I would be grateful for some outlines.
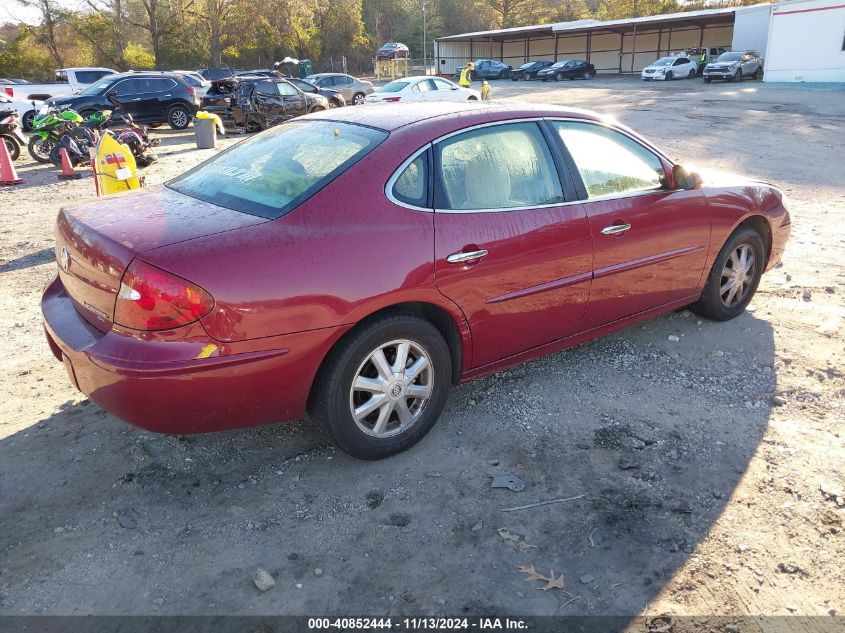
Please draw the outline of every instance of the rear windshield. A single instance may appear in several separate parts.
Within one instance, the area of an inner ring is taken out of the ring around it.
[[[664,57],[666,58],[661,58],[655,61],[651,66],[669,66],[673,64],[675,58],[671,57]]]
[[[406,81],[393,81],[381,87],[377,92],[386,93],[391,93],[400,91],[404,88],[410,84]]]
[[[167,186],[188,196],[248,214],[271,219],[280,217],[300,204],[350,167],[388,137],[386,132],[362,126],[323,120],[288,122],[236,145],[169,182]]]

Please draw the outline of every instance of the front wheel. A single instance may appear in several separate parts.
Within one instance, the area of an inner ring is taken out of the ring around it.
[[[583,79],[588,80],[592,79],[592,75],[591,71],[588,70],[584,72]]]
[[[673,72],[672,71],[668,71],[670,72],[667,72],[665,77],[667,81],[672,81],[674,78]]]
[[[177,130],[182,130],[188,127],[190,120],[190,111],[184,106],[175,106],[168,112],[168,123],[171,128]]]
[[[763,72],[762,67],[758,67],[753,76],[755,80],[761,80],[763,77]]]
[[[728,240],[721,250],[712,267],[699,300],[689,308],[698,315],[717,321],[726,321],[734,318],[744,311],[757,289],[765,264],[765,249],[763,241],[759,233],[750,227],[740,227]]]
[[[50,154],[57,141],[54,137],[48,135],[44,137],[33,135],[28,142],[28,151],[33,159],[40,163],[50,163]]]
[[[380,318],[353,332],[333,349],[324,362],[309,401],[309,414],[337,446],[354,457],[362,459],[380,459],[406,450],[421,440],[435,424],[447,400],[452,380],[452,364],[448,346],[439,331],[428,321],[412,316],[399,315]]]
[[[555,79],[556,81],[560,81],[562,80],[562,76],[560,73],[556,73],[558,74],[555,74]]]
[[[5,143],[11,161],[16,161],[20,156],[21,150],[20,146],[15,138],[11,136],[6,135],[2,135],[3,142]]]
[[[468,101],[478,101],[477,97],[476,97],[473,95],[468,97]]]
[[[353,101],[354,105],[363,105],[365,102],[365,97],[364,93],[355,93],[353,97]]]
[[[743,75],[741,69],[738,69],[735,74],[732,78],[732,81],[735,82],[741,81]]]

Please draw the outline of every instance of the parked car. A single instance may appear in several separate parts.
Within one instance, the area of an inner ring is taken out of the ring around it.
[[[319,88],[331,89],[341,93],[346,102],[356,105],[363,104],[366,96],[372,93],[375,89],[374,85],[370,82],[365,80],[361,80],[349,75],[341,73],[320,73],[307,76],[305,80]]]
[[[18,78],[0,78],[0,85],[5,84],[30,84],[30,82],[26,80]]]
[[[109,68],[90,67],[82,67],[78,68],[63,68],[55,71],[55,83],[35,84],[18,80],[12,83],[6,83],[0,82],[0,91],[16,99],[28,101],[36,100],[43,101],[52,97],[79,93],[85,88],[107,75],[112,75],[117,72]]]
[[[116,97],[123,105],[124,114],[129,114],[137,122],[150,123],[153,127],[167,122],[172,129],[184,129],[189,125],[193,116],[198,110],[200,101],[196,89],[189,85],[179,73],[144,71],[123,73],[105,76],[75,96],[54,98],[46,101],[45,105],[59,108],[66,106],[86,117],[95,112],[114,109],[108,98],[110,94]]]
[[[23,130],[28,131],[32,129],[33,121],[38,110],[43,103],[40,101],[26,101],[12,98],[4,94],[0,93],[0,110],[14,109],[18,114]]]
[[[709,84],[713,79],[722,79],[730,81],[738,81],[746,77],[751,77],[755,79],[762,79],[763,73],[763,60],[755,50],[750,50],[742,52],[733,51],[724,53],[718,57],[716,61],[711,63],[706,66],[703,73],[704,81]]]
[[[554,80],[559,81],[563,79],[567,79],[571,80],[579,78],[588,79],[592,79],[596,74],[594,65],[578,59],[560,60],[546,68],[539,71],[536,76],[543,81]]]
[[[205,79],[195,71],[179,70],[174,70],[173,72],[182,76],[186,83],[195,89],[197,94],[200,99],[206,94],[211,85],[210,81]]]
[[[511,70],[510,75],[512,81],[536,79],[539,71],[549,67],[553,62],[545,60],[539,60],[526,63],[517,68]]]
[[[776,186],[727,174],[708,181],[675,163],[643,137],[599,115],[563,107],[504,104],[487,108],[455,103],[425,103],[383,107],[346,108],[297,119],[235,145],[164,185],[61,208],[56,223],[57,278],[44,290],[42,310],[49,349],[66,368],[72,383],[106,411],[155,432],[194,433],[298,418],[306,411],[344,451],[361,458],[376,459],[410,448],[432,428],[447,401],[451,387],[684,306],[717,322],[740,316],[754,295],[763,272],[778,265],[791,229],[784,196]]]
[[[343,95],[338,91],[326,88],[320,88],[302,79],[290,77],[287,80],[303,92],[307,94],[319,94],[327,99],[329,108],[343,107],[347,105]]]
[[[412,76],[389,82],[365,98],[367,103],[409,102],[422,101],[477,101],[481,98],[479,91],[469,88],[465,88],[443,78],[426,76]]]
[[[471,80],[500,79],[509,77],[512,67],[499,61],[487,59],[480,59],[473,62],[473,68],[470,73]],[[454,79],[458,79],[463,68],[462,66],[455,71]]]
[[[405,44],[397,42],[388,42],[381,46],[376,52],[376,59],[393,59],[410,58],[410,53],[408,48]]]
[[[316,111],[324,110],[329,108],[328,100],[320,94],[305,94],[287,80],[278,77],[272,78],[261,76],[236,76],[212,82],[211,87],[202,102],[202,109],[220,116],[225,128],[254,132],[272,127],[290,119]]]
[[[687,78],[694,78],[697,73],[697,62],[687,57],[681,56],[667,56],[657,60],[642,70],[641,75],[642,80],[646,81],[655,80],[668,80]]]
[[[206,68],[198,69],[196,72],[205,79],[209,81],[213,81],[230,77],[236,74],[240,71],[234,69],[228,68]]]

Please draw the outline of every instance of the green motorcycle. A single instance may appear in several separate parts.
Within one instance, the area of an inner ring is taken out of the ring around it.
[[[60,109],[51,108],[45,112],[37,114],[33,119],[31,136],[28,145],[28,150],[33,159],[41,163],[51,163],[50,155],[53,149],[59,145],[62,135],[71,127],[83,123],[83,118],[77,112],[71,109]]]

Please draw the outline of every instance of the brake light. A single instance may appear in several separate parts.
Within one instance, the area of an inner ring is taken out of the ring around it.
[[[13,88],[9,87],[5,87],[4,90],[5,94],[10,97],[14,97],[14,92]]]
[[[401,99],[401,97],[391,97],[389,98],[384,98],[383,101],[390,102],[399,102]]]
[[[193,97],[196,93],[195,89],[191,86],[187,86],[187,91],[189,95]]]
[[[201,319],[211,311],[214,305],[214,298],[202,288],[166,271],[136,259],[130,264],[123,277],[115,306],[114,322],[119,325],[136,330],[164,330],[183,326]]]

